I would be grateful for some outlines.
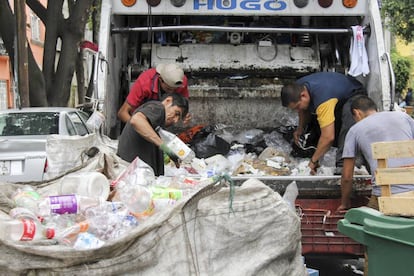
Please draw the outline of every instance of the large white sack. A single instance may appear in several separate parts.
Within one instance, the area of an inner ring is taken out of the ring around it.
[[[297,215],[283,200],[279,194],[275,192],[258,180],[249,180],[240,187],[236,187],[232,205],[233,213],[229,208],[229,188],[222,188],[214,193],[214,187],[209,191],[210,186],[188,200],[181,201],[175,206],[151,217],[124,237],[107,243],[99,249],[79,251],[59,245],[51,245],[45,246],[24,244],[0,243],[0,271],[8,275],[91,275],[223,275],[227,276],[236,275],[285,275],[292,276],[306,274],[301,258],[301,244],[300,221]]]

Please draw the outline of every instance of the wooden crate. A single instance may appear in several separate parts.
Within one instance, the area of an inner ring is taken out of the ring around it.
[[[381,197],[378,198],[379,207],[380,211],[386,215],[410,216],[414,216],[414,191],[410,192],[393,195],[391,191],[391,185],[400,184],[414,184],[414,166],[407,167],[389,168],[386,161],[391,158],[401,158],[414,157],[414,140],[408,140],[406,141],[380,142],[371,144],[372,148],[373,158],[377,159],[378,167],[375,173],[376,184],[381,186]]]
[[[414,111],[414,107],[412,106],[405,106],[404,109],[405,109],[407,114],[411,116],[413,115]]]

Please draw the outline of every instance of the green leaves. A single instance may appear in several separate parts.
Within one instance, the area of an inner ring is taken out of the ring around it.
[[[386,27],[390,29],[393,33],[405,40],[405,41],[410,42],[414,41],[414,5],[412,0],[382,0],[382,15],[389,18],[388,22],[386,23]]]

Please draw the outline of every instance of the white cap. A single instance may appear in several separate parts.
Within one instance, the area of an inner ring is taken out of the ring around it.
[[[182,69],[179,66],[175,64],[159,64],[156,68],[156,70],[160,75],[163,81],[169,86],[175,88],[181,87],[183,83],[184,73]]]

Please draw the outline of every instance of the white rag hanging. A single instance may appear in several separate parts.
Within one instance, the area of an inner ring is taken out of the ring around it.
[[[366,76],[370,72],[368,63],[368,59],[367,52],[365,46],[365,41],[363,33],[363,26],[352,26],[353,36],[351,43],[350,51],[351,61],[351,65],[348,74],[355,77],[361,75]]]

